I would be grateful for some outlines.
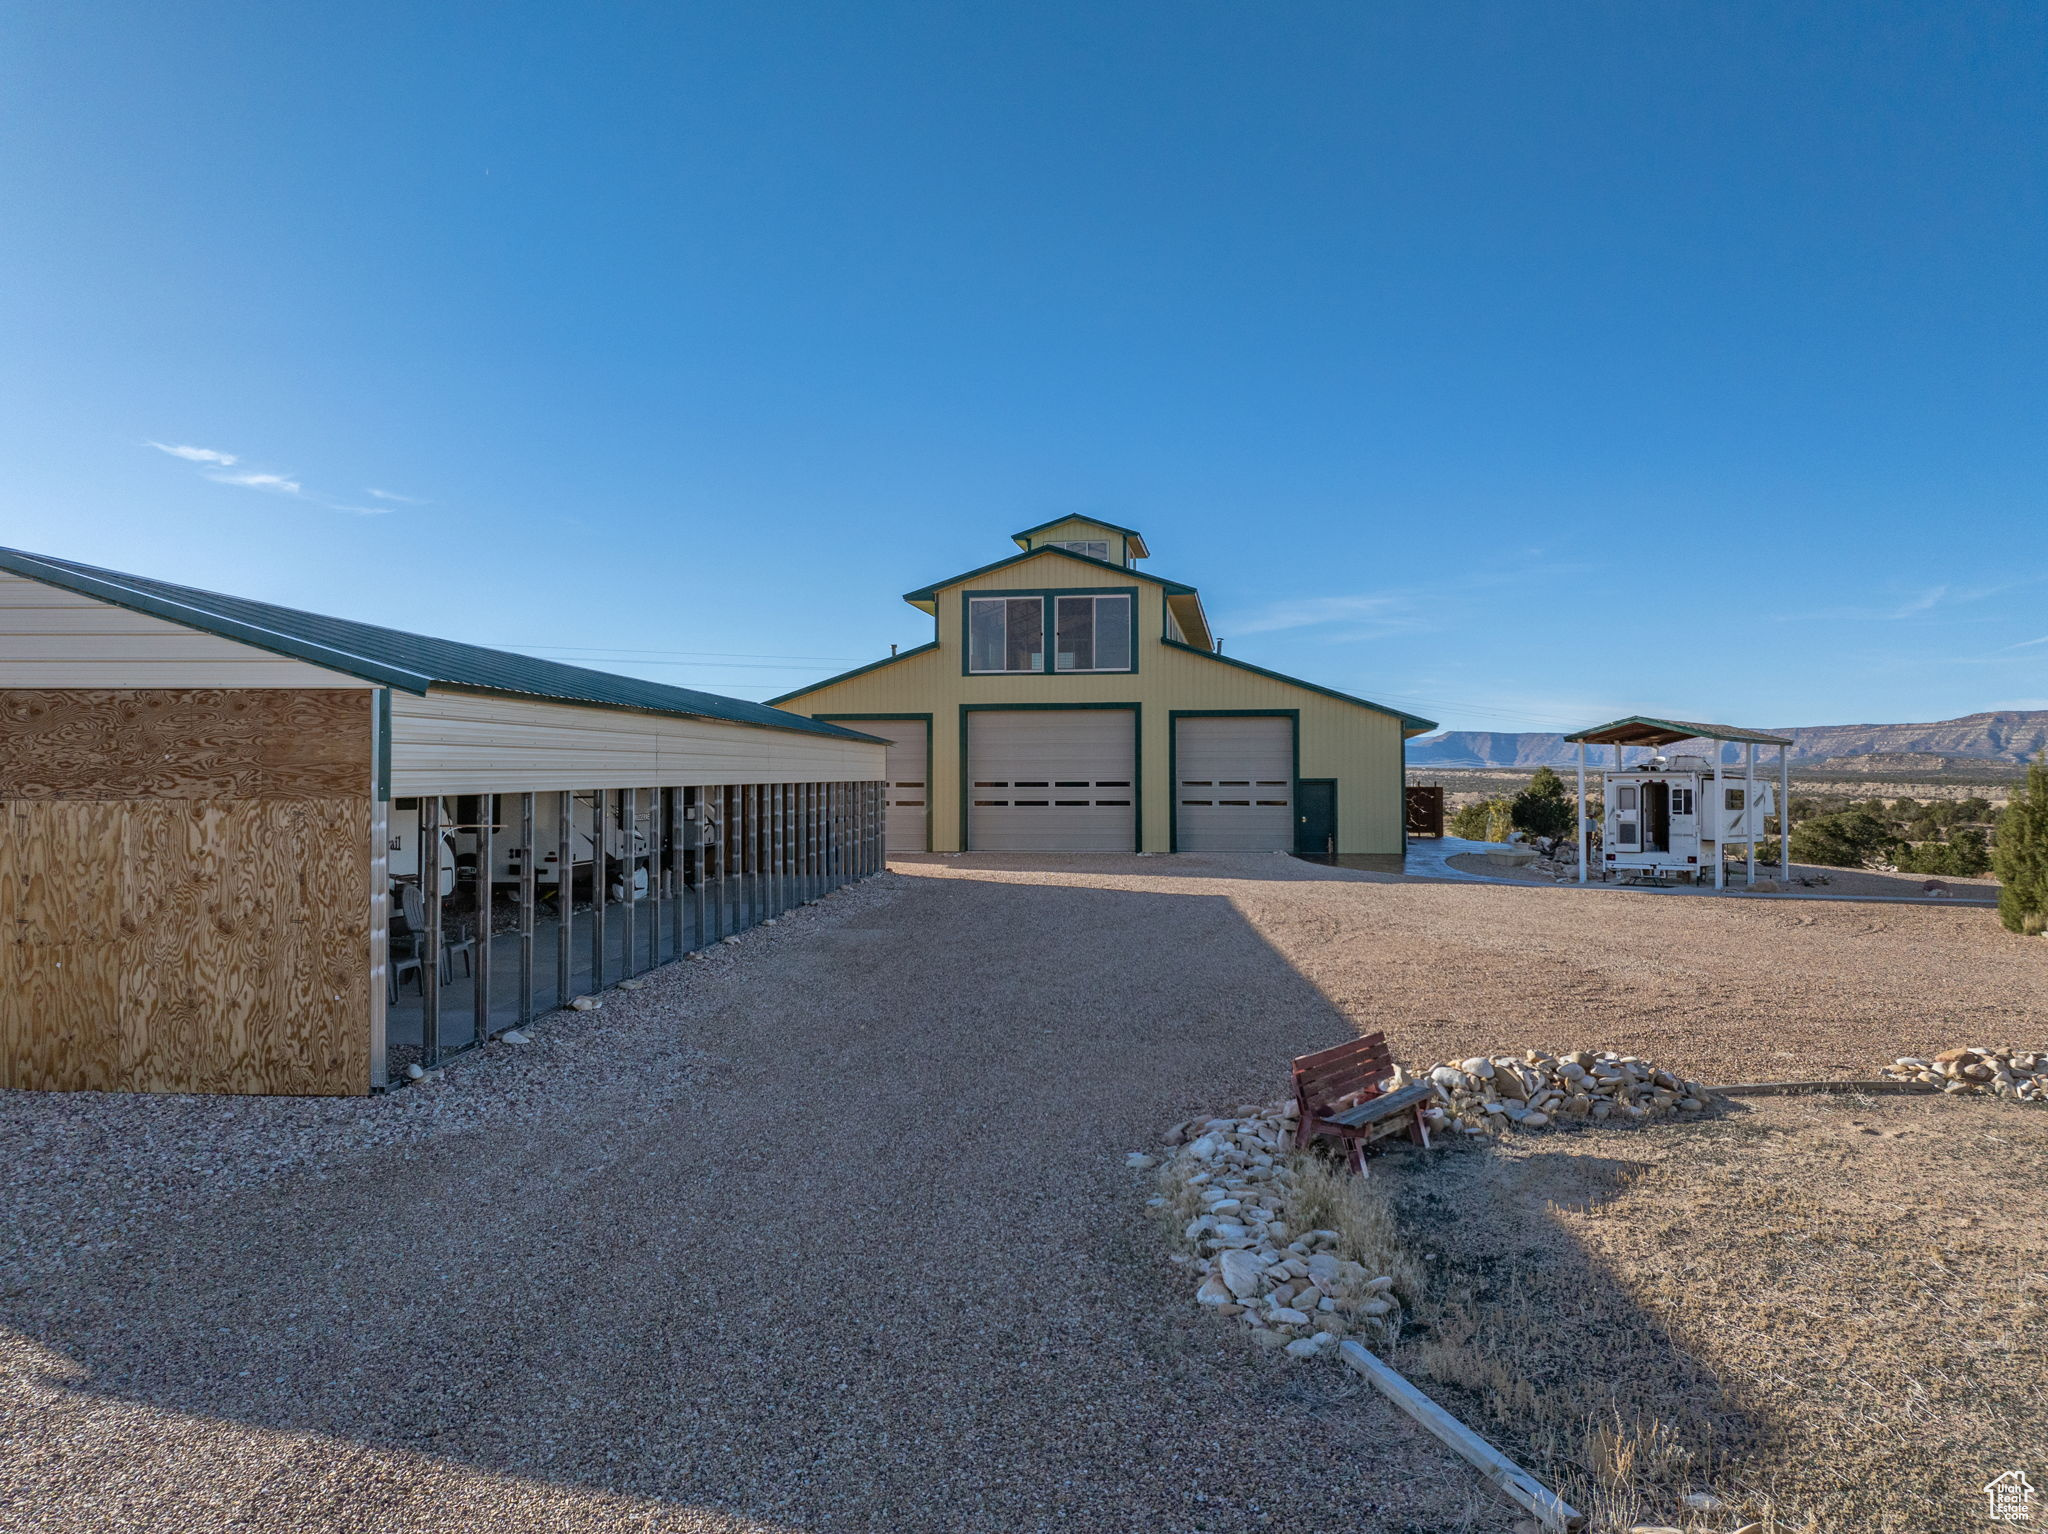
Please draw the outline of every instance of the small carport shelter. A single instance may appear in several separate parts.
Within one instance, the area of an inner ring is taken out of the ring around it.
[[[857,731],[756,704],[0,549],[0,1087],[357,1095],[602,987],[706,945],[882,866],[884,743]]]
[[[1589,879],[1589,822],[1587,814],[1588,747],[1611,744],[1615,757],[1603,800],[1613,816],[1615,777],[1628,771],[1624,752],[1630,747],[1654,749],[1694,740],[1714,742],[1712,759],[1679,757],[1669,764],[1698,789],[1697,811],[1685,817],[1695,828],[1692,841],[1701,852],[1711,845],[1714,888],[1725,888],[1724,844],[1741,840],[1748,848],[1747,878],[1753,882],[1755,874],[1755,842],[1762,833],[1761,803],[1755,791],[1758,745],[1778,748],[1780,869],[1789,869],[1789,738],[1756,730],[1709,723],[1632,716],[1563,737],[1566,742],[1578,744],[1577,807],[1578,881]],[[1745,748],[1741,774],[1730,773],[1723,758],[1729,743]],[[1730,784],[1742,785],[1731,797]]]

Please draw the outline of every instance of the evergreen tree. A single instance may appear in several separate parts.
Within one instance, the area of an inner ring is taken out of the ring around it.
[[[1560,776],[1547,765],[1538,768],[1527,789],[1515,796],[1510,807],[1511,824],[1532,838],[1541,836],[1560,837],[1572,829],[1574,821],[1573,803]]]
[[[2048,752],[2030,765],[2024,790],[2013,797],[2000,817],[1992,867],[2001,881],[1999,908],[2001,920],[2006,929],[2018,933],[2040,933],[2048,923]]]

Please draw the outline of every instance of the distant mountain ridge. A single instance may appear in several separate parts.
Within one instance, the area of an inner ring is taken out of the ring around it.
[[[1964,758],[2012,764],[2026,763],[2048,748],[2048,710],[2010,710],[1979,713],[1931,723],[1875,724],[1764,728],[1770,733],[1790,736],[1794,741],[1792,760],[1812,764],[1826,759],[1910,753],[1933,757]],[[1565,742],[1562,733],[1453,731],[1410,741],[1407,760],[1411,767],[1516,768],[1576,764],[1578,747]],[[1775,761],[1775,748],[1764,748],[1759,754]]]

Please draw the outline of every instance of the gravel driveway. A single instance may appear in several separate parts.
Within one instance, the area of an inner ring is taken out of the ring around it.
[[[411,1089],[363,1102],[0,1094],[0,1526],[30,1530],[1038,1530],[1498,1530],[1513,1518],[1466,1470],[1344,1372],[1264,1357],[1194,1309],[1139,1206],[1147,1188],[1120,1156],[1189,1112],[1278,1094],[1287,1055],[1343,1037],[1350,1019],[1388,1027],[1404,1057],[1584,1041],[1632,1046],[1700,1076],[1856,1073],[1906,1048],[2043,1033],[2036,950],[1978,911],[1714,902],[1391,880],[1279,858],[983,858],[917,859],[588,1013],[550,1015],[527,1047],[496,1046]]]

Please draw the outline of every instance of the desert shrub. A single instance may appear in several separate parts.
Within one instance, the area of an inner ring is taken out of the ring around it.
[[[1532,838],[1540,836],[1557,837],[1566,834],[1573,826],[1575,809],[1562,778],[1547,765],[1535,772],[1528,788],[1515,796],[1510,805],[1510,817],[1513,828],[1522,831]]]
[[[1504,798],[1489,801],[1486,841],[1505,843],[1515,830],[1510,802]]]
[[[1893,849],[1896,840],[1884,822],[1865,809],[1853,809],[1816,817],[1793,827],[1790,850],[1795,861],[1842,868],[1862,868]]]
[[[1452,813],[1447,822],[1449,833],[1455,837],[1471,840],[1486,840],[1493,800],[1479,800],[1462,806]]]
[[[1974,828],[1966,828],[1956,832],[1949,840],[1918,842],[1901,849],[1896,855],[1896,865],[1901,871],[1936,875],[1967,876],[1982,874],[1990,868],[1991,860],[1984,833]]]
[[[2013,932],[2038,933],[2048,924],[2048,753],[2030,765],[2025,788],[2011,799],[1999,820],[1996,852],[1991,863],[2001,882],[1999,908],[2002,924]]]

